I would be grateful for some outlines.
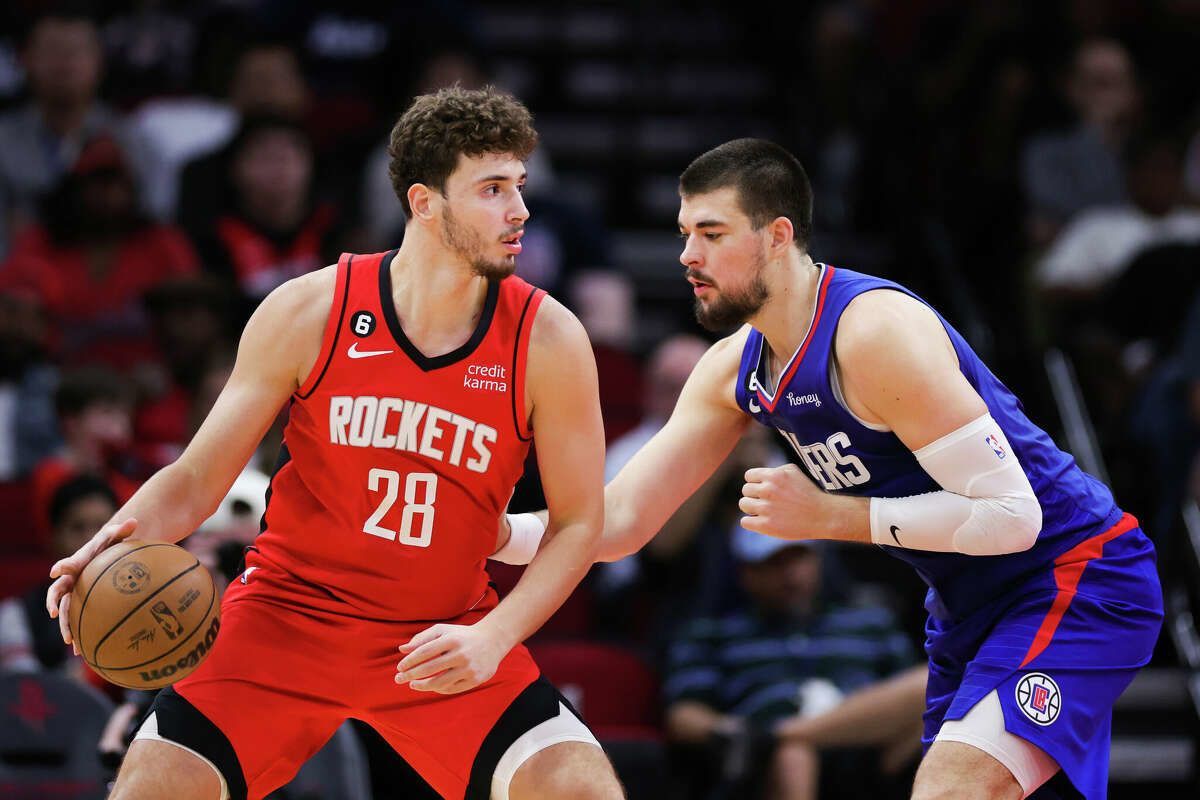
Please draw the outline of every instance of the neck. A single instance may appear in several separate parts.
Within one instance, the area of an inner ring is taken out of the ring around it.
[[[263,226],[273,233],[285,234],[298,228],[303,221],[307,208],[306,197],[247,197],[243,208],[247,216],[256,223]]]
[[[81,128],[89,108],[88,103],[54,102],[42,102],[38,104],[38,109],[46,126],[56,135],[60,137],[66,137],[75,133]]]
[[[748,322],[763,334],[778,364],[786,363],[801,343],[808,330],[815,312],[815,302],[821,270],[814,263],[809,255],[792,249],[788,252],[783,263],[771,271],[779,277],[770,288],[770,298]]]
[[[393,302],[405,334],[416,347],[430,357],[454,350],[469,338],[482,311],[488,287],[487,279],[476,274],[472,267],[410,222],[401,247],[390,264]]]
[[[101,445],[88,439],[76,439],[68,442],[64,455],[65,459],[69,461],[73,467],[81,471],[91,471],[101,469],[104,465]]]

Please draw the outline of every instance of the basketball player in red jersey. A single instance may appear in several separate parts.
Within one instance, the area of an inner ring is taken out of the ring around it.
[[[259,798],[287,782],[346,718],[358,718],[375,727],[436,791],[447,798],[617,798],[622,789],[592,734],[539,674],[522,642],[560,605],[589,567],[602,525],[603,438],[594,361],[584,329],[564,307],[512,274],[527,213],[522,197],[524,161],[537,142],[528,111],[513,98],[493,90],[468,91],[456,88],[417,98],[391,132],[389,171],[408,219],[402,247],[387,254],[343,256],[337,265],[289,282],[268,296],[246,326],[233,374],[206,421],[177,462],[157,473],[79,552],[53,566],[47,609],[64,622],[73,581],[98,551],[134,533],[143,540],[178,541],[209,515],[245,464],[282,405],[290,401],[289,419],[260,534],[223,601],[221,632],[206,662],[159,697],[126,755],[112,798]],[[499,603],[483,566],[496,545],[496,523],[518,479],[530,442],[535,442],[551,517],[549,539],[509,596]]]

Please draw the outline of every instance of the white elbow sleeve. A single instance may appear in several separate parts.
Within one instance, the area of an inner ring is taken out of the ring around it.
[[[492,555],[491,559],[514,565],[525,565],[530,563],[537,552],[545,531],[545,527],[534,513],[507,515],[511,532],[508,540],[503,547]]]
[[[1025,473],[1004,434],[989,413],[915,452],[919,464],[945,491],[904,498],[873,498],[871,502],[871,532],[874,543],[915,549],[976,555],[997,555],[1025,550],[1033,546],[1042,525],[1041,507]]]

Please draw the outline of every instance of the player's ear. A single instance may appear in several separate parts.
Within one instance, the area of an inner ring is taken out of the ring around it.
[[[770,249],[777,253],[782,252],[792,245],[794,238],[794,229],[791,220],[783,216],[774,219],[768,226],[770,235]]]
[[[434,196],[436,192],[427,185],[420,183],[414,183],[408,189],[407,196],[413,217],[420,220],[429,220],[433,217],[435,203]]]

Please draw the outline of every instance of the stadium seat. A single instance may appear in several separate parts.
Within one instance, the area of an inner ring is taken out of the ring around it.
[[[528,646],[544,675],[561,690],[583,717],[606,751],[631,800],[662,798],[667,789],[668,762],[659,719],[659,681],[657,675],[636,655],[623,647],[586,641],[533,641]]]
[[[63,675],[54,673],[6,673],[0,674],[0,796],[10,800],[98,800],[106,795],[107,772],[97,756],[97,742],[114,706],[101,694]]]
[[[661,739],[659,723],[659,684],[657,676],[637,655],[622,647],[587,641],[530,642],[529,648],[541,670],[575,706],[599,739]]]

